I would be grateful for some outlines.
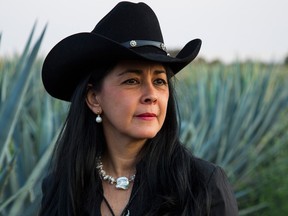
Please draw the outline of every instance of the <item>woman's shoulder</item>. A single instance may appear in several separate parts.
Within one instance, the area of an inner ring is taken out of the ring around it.
[[[206,160],[196,157],[193,158],[194,164],[193,164],[197,170],[201,175],[207,184],[209,184],[212,179],[213,181],[213,177],[219,172],[224,173],[226,178],[226,176],[225,172],[222,167]]]
[[[229,179],[225,171],[222,167],[218,165],[203,159],[195,157],[194,160],[194,165],[198,173],[202,176],[202,180],[205,182],[206,186],[210,187],[214,187],[227,188],[232,191],[232,186],[229,181]]]
[[[200,171],[203,176],[204,174],[204,176],[209,178],[209,176],[211,176],[216,170],[219,166],[213,163],[203,159],[196,157],[193,158],[195,168]]]
[[[213,163],[199,158],[194,159],[196,169],[200,172],[202,176],[206,186],[208,190],[211,195],[211,215],[225,215],[234,216],[238,215],[238,207],[234,191],[232,186],[228,178],[226,173],[222,167]]]

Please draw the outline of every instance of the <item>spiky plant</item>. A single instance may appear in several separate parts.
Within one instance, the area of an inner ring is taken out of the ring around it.
[[[220,165],[225,169],[234,188],[240,206],[240,215],[256,215],[269,206],[266,200],[262,198],[261,191],[267,184],[260,184],[259,177],[266,176],[274,165],[286,167],[285,160],[287,149],[284,151],[288,141],[287,133],[288,127],[287,118],[288,78],[287,71],[283,74],[278,66],[250,63],[236,63],[231,65],[194,63],[178,75],[181,85],[176,85],[179,96],[179,107],[181,114],[181,139],[191,150],[195,155]],[[25,215],[37,215],[41,197],[40,185],[48,164],[56,137],[64,119],[68,104],[60,101],[51,99],[44,91],[40,76],[42,60],[36,57],[45,32],[45,28],[35,44],[31,47],[35,26],[32,30],[25,49],[20,57],[16,56],[12,59],[0,59],[0,215],[10,216]],[[277,178],[277,182],[284,182],[285,178]]]
[[[195,155],[220,165],[226,170],[228,176],[231,181],[236,193],[238,199],[240,210],[240,215],[245,215],[252,214],[268,206],[267,203],[258,201],[252,198],[256,194],[261,184],[257,178],[257,172],[260,168],[264,169],[270,167],[274,159],[288,143],[288,138],[287,134],[288,126],[287,116],[288,106],[288,73],[283,73],[279,66],[258,64],[254,63],[236,63],[229,66],[221,64],[210,65],[206,64],[199,64],[187,69],[185,73],[179,74],[182,86],[179,86],[178,93],[180,97],[179,107],[182,115],[182,128],[181,133],[183,142],[188,145]],[[250,200],[248,204],[246,200]]]
[[[36,58],[47,27],[45,27],[36,42],[32,45],[32,40],[36,25],[34,25],[21,57],[16,56],[11,59],[1,59],[0,82],[0,164],[0,215],[16,216],[21,215],[36,215],[39,205],[41,193],[40,188],[40,184],[44,173],[48,163],[53,145],[53,140],[61,123],[60,115],[65,106],[61,104],[52,102],[46,94],[43,94],[43,88],[40,77],[41,65],[41,60]],[[60,112],[55,114],[51,111],[58,106]]]

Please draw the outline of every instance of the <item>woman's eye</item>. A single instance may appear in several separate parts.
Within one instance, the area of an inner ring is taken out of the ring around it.
[[[135,79],[129,79],[125,81],[124,82],[124,83],[129,85],[138,84],[139,82]]]
[[[167,83],[167,81],[163,79],[159,79],[161,78],[157,79],[153,82],[157,85],[166,85]]]

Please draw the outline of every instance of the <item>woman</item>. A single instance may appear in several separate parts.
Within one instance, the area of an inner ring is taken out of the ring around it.
[[[200,50],[201,40],[197,39],[191,41],[174,57],[170,57],[164,45],[161,30],[156,16],[150,7],[143,3],[119,2],[96,26],[92,32],[74,34],[61,41],[50,51],[43,64],[42,77],[45,88],[50,95],[61,100],[70,101],[71,105],[65,124],[56,144],[51,171],[43,182],[43,196],[40,215],[185,215],[237,215],[237,204],[232,190],[222,169],[215,165],[194,157],[179,141],[179,133],[178,120],[172,83],[173,76],[193,60]]]

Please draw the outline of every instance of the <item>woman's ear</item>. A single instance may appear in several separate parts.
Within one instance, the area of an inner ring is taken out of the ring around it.
[[[97,93],[94,89],[90,87],[89,89],[89,86],[87,91],[86,98],[86,103],[87,105],[93,113],[97,114],[101,114],[102,110],[99,102],[97,98]]]

